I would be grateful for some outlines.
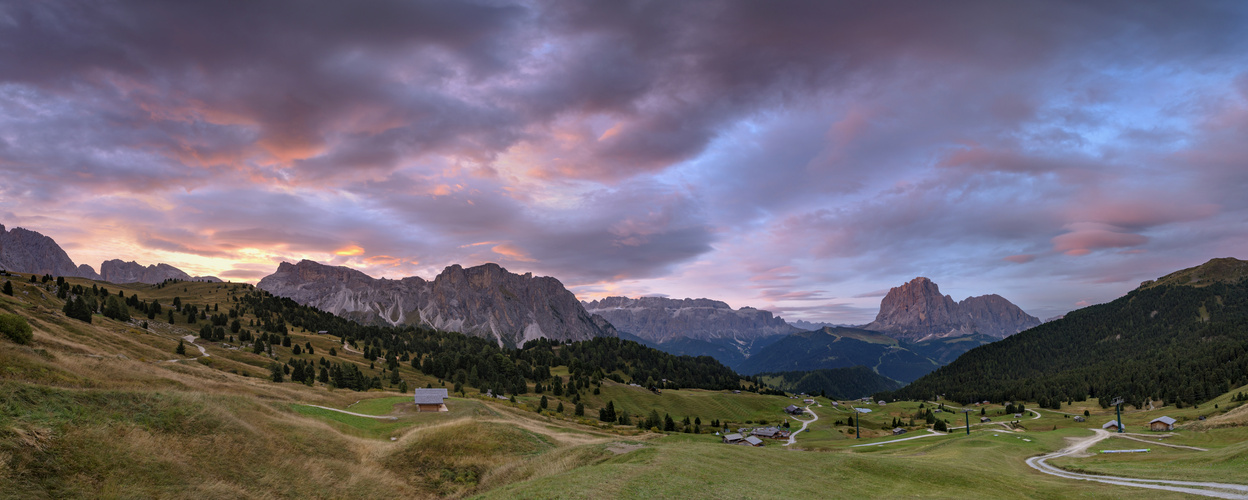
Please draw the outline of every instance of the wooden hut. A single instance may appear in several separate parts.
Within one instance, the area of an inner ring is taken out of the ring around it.
[[[1163,416],[1149,422],[1150,430],[1155,431],[1172,431],[1176,420],[1167,416]]]
[[[443,388],[419,388],[415,389],[414,400],[418,412],[445,412],[449,410],[443,401],[449,397],[447,389]]]

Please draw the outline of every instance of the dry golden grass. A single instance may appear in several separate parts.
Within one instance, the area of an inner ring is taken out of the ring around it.
[[[64,317],[51,289],[27,283],[15,297],[0,297],[0,311],[26,316],[35,332],[30,346],[0,340],[0,498],[123,497],[214,498],[286,498],[456,497],[479,492],[513,481],[562,472],[600,458],[594,444],[612,440],[612,435],[559,420],[541,417],[495,401],[463,418],[423,420],[398,412],[413,421],[396,442],[345,434],[331,422],[291,411],[291,402],[343,408],[363,398],[394,396],[393,392],[335,390],[320,384],[271,383],[263,367],[272,360],[245,350],[228,350],[215,343],[205,344],[212,357],[195,360],[199,352],[188,345],[187,356],[173,354],[179,337],[198,333],[184,325],[150,321],[147,329],[140,328],[142,317],[126,324],[96,316],[91,325]],[[191,304],[226,303],[230,285],[199,284],[165,287],[108,284],[111,293],[119,288],[170,304],[174,295]],[[296,332],[291,335],[297,343],[311,342],[318,353],[297,358],[357,363],[369,375],[379,373],[357,354],[328,355],[329,347],[341,347],[332,337]],[[405,366],[400,371],[411,387],[438,382]]]

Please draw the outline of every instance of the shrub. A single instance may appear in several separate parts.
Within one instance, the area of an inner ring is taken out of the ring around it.
[[[5,314],[0,314],[0,331],[5,337],[18,344],[29,344],[33,337],[32,330],[25,318],[17,315]]]

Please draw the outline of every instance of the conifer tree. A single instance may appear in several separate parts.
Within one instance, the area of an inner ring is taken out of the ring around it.
[[[576,416],[584,416],[584,410],[585,408],[583,403],[578,402],[575,407],[574,414]]]
[[[548,406],[548,400],[546,396],[542,396],[539,403],[539,408],[542,409],[546,409]]]
[[[176,350],[175,349],[176,354],[181,355],[185,355],[186,353],[184,342],[180,339],[179,340]]]
[[[5,295],[14,296],[14,290],[11,282],[7,278],[3,286],[3,292]]]

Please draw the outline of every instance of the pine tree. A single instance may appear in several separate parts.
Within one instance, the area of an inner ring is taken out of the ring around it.
[[[182,340],[180,339],[177,346],[176,351],[175,349],[176,354],[181,355],[185,355],[186,351],[185,346]]]
[[[556,412],[561,413],[565,412],[564,411],[564,407],[562,402],[560,401],[557,406],[556,408]]]
[[[663,430],[667,432],[675,431],[675,421],[671,418],[670,414],[665,414],[664,419],[664,426]]]
[[[584,416],[584,412],[585,408],[583,403],[578,402],[575,407],[574,414],[576,416]]]
[[[546,396],[542,396],[539,403],[539,408],[542,409],[547,409],[548,405],[548,400]]]
[[[3,292],[5,295],[14,296],[14,290],[12,284],[9,280],[6,280],[3,286]]]

